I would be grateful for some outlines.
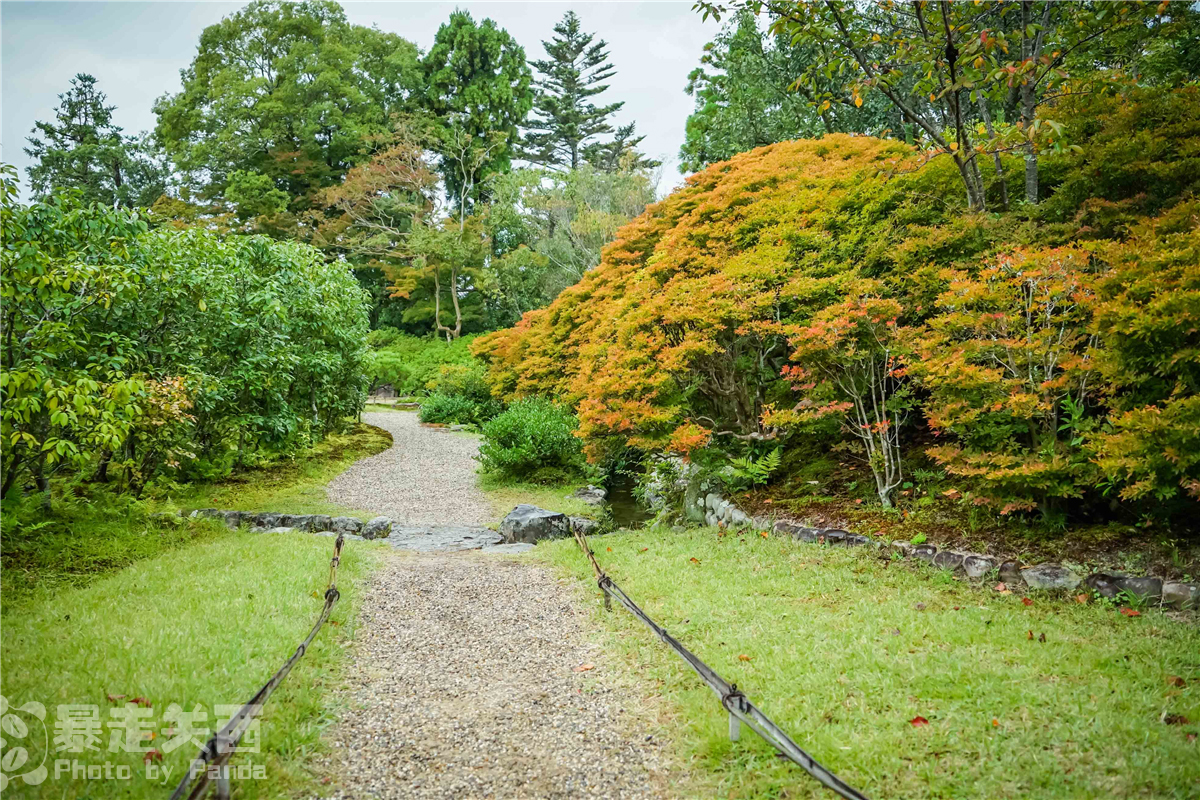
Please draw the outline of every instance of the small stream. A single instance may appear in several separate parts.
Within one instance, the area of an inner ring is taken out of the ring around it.
[[[635,480],[633,476],[617,472],[607,484],[607,507],[617,527],[629,529],[641,528],[650,520],[654,518],[654,513],[641,506],[633,494]]]

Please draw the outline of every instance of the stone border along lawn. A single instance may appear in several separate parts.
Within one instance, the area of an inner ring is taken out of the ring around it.
[[[1107,604],[1080,604],[1061,591],[1033,595],[986,593],[949,573],[866,548],[797,545],[792,538],[747,529],[667,531],[652,528],[591,539],[602,567],[655,619],[743,691],[822,763],[870,797],[1193,797],[1200,778],[1200,627],[1190,615],[1182,620],[1152,607],[1128,617]],[[636,620],[618,609],[605,614],[588,565],[571,539],[539,543],[532,557],[553,563],[586,593],[604,642],[648,692],[661,693],[669,708],[666,730],[698,782],[685,796],[827,798],[826,791],[752,735],[730,744],[725,716],[707,688]]]
[[[1200,582],[1164,581],[1160,578],[1131,576],[1120,570],[1097,571],[1083,578],[1067,567],[1053,562],[1022,566],[1019,562],[977,553],[940,550],[933,544],[919,544],[897,541],[890,544],[900,556],[916,558],[951,572],[972,578],[997,577],[999,591],[1012,591],[1027,588],[1035,590],[1074,590],[1082,583],[1092,592],[1105,599],[1137,605],[1155,603],[1178,609],[1200,609]],[[760,517],[752,517],[714,491],[700,494],[691,493],[685,500],[685,513],[695,518],[701,516],[710,527],[746,528],[755,531],[772,531],[802,542],[849,546],[872,544],[882,546],[883,542],[840,529],[818,528]]]

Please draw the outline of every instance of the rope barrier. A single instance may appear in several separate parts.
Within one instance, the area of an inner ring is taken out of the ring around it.
[[[746,724],[780,753],[802,768],[822,784],[847,800],[867,800],[866,796],[846,783],[804,751],[777,725],[752,703],[734,684],[727,681],[647,615],[601,568],[584,535],[576,529],[574,537],[593,568],[598,586],[604,594],[605,608],[611,610],[611,599],[615,599],[632,614],[648,626],[659,638],[679,655],[717,695],[723,708],[730,714],[730,739],[736,741],[739,737],[740,722]]]
[[[201,749],[171,796],[171,800],[182,800],[185,796],[190,800],[196,800],[205,794],[211,783],[215,783],[218,800],[228,800],[230,793],[228,776],[223,769],[251,723],[274,691],[282,682],[302,656],[328,618],[340,595],[336,587],[336,575],[344,542],[344,535],[339,533],[330,564],[329,582],[324,597],[325,602],[319,617],[307,636],[298,646],[293,654],[284,664],[226,724],[223,728],[211,737]],[[210,779],[211,767],[217,767],[217,777]]]

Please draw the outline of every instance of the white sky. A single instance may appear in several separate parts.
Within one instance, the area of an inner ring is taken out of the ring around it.
[[[0,158],[19,167],[23,186],[28,158],[22,150],[35,120],[51,119],[59,94],[68,88],[70,78],[79,72],[91,73],[116,109],[115,122],[131,134],[154,128],[156,119],[150,108],[157,97],[180,90],[179,70],[192,62],[202,29],[241,7],[244,3],[161,0],[157,2],[4,2],[0,2]],[[541,44],[568,8],[577,11],[586,30],[609,42],[610,60],[617,70],[608,90],[597,102],[626,101],[615,122],[636,121],[644,152],[664,162],[660,194],[681,183],[676,157],[694,101],[683,92],[688,72],[698,65],[704,43],[716,34],[718,24],[691,11],[692,0],[668,0],[661,2],[430,2],[411,0],[342,3],[350,22],[397,33],[427,51],[437,30],[455,7],[467,8],[477,20],[490,16],[525,48],[528,60],[546,57]]]

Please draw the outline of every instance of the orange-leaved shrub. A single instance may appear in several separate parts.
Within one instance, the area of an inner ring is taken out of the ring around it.
[[[953,164],[943,157],[924,163],[914,149],[898,141],[840,134],[767,146],[711,166],[621,230],[597,266],[547,308],[528,313],[515,327],[483,336],[473,346],[498,397],[549,396],[575,407],[589,456],[600,457],[612,446],[687,453],[700,448],[735,450],[746,441],[782,441],[839,423],[842,444],[871,466],[880,499],[886,504],[905,475],[903,460],[935,435],[927,454],[960,479],[974,500],[1004,512],[1055,508],[1110,496],[1195,496],[1200,479],[1200,280],[1197,271],[1196,189],[1200,186],[1200,91],[1136,90],[1065,110],[1069,139],[1081,147],[1044,156],[1048,200],[1003,214],[971,214],[961,205]],[[1018,180],[1021,162],[1003,156],[1004,178]],[[1000,178],[987,163],[984,181],[994,188]]]

